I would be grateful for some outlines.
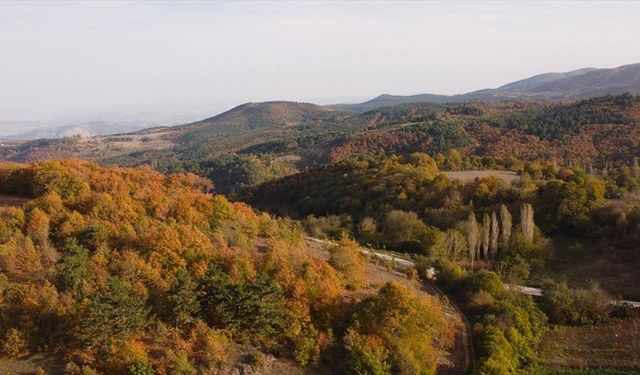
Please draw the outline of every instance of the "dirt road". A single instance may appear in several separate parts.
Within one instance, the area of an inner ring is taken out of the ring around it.
[[[467,374],[471,372],[474,358],[470,325],[461,310],[436,286],[428,282],[420,282],[410,279],[403,273],[372,263],[367,264],[367,273],[370,284],[380,284],[391,281],[397,281],[413,289],[417,292],[439,297],[446,302],[445,314],[453,321],[456,330],[454,347],[452,351],[441,354],[438,359],[438,374],[453,375]],[[310,237],[306,237],[308,250],[315,256],[328,259],[329,255],[326,249],[330,246],[336,246],[335,242]],[[371,249],[361,248],[361,252],[373,258],[377,258],[407,268],[415,268],[415,262],[386,254],[377,253]],[[366,291],[361,293],[366,294]]]

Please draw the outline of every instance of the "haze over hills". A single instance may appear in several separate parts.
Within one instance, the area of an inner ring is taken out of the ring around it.
[[[331,106],[336,109],[361,112],[388,105],[423,102],[442,103],[458,103],[476,101],[494,101],[524,99],[580,99],[597,96],[618,94],[628,92],[635,94],[640,94],[640,63],[636,63],[608,69],[585,68],[563,73],[546,73],[537,75],[521,80],[509,83],[494,89],[484,89],[456,95],[421,94],[404,96],[384,94],[363,103],[351,104],[340,104]]]
[[[571,161],[588,160],[600,162],[625,158],[617,152],[623,149],[633,150],[636,144],[623,141],[636,131],[640,110],[632,96],[573,103],[575,99],[589,93],[608,94],[618,91],[640,93],[640,63],[612,69],[587,68],[564,73],[546,73],[491,89],[454,96],[429,95],[401,96],[383,95],[368,102],[353,105],[321,106],[309,103],[277,101],[243,104],[221,114],[199,121],[176,126],[159,126],[129,133],[107,121],[85,123],[86,127],[73,126],[52,132],[50,138],[93,132],[119,135],[39,140],[19,144],[5,144],[0,150],[0,159],[22,162],[52,158],[81,158],[128,166],[148,164],[167,172],[190,170],[213,177],[221,188],[221,177],[214,172],[235,169],[239,164],[262,164],[242,169],[266,170],[263,176],[280,175],[317,163],[333,162],[347,155],[369,150],[373,153],[419,150],[436,153],[477,143],[483,147],[480,154],[494,156],[517,155],[523,159],[542,158],[526,146],[541,141],[550,155],[561,155]],[[574,149],[565,150],[566,136],[575,141]],[[526,102],[510,103],[502,99],[526,99]],[[608,132],[607,124],[615,124],[616,133]],[[610,139],[608,143],[593,137],[597,135]],[[257,154],[261,160],[246,159]],[[50,136],[39,132],[37,139]],[[459,121],[463,126],[455,125],[451,121]],[[610,143],[605,153],[601,148]]]
[[[204,129],[216,125],[218,134],[225,126],[228,131],[239,126],[246,130],[277,125],[287,128],[304,123],[313,118],[315,122],[335,115],[336,111],[353,112],[364,112],[390,105],[413,103],[461,103],[477,101],[496,101],[530,99],[578,99],[627,92],[640,95],[640,63],[608,69],[585,68],[563,73],[545,73],[509,83],[493,89],[483,89],[457,95],[419,94],[408,96],[384,94],[362,103],[320,106],[312,104],[300,104],[298,109],[282,101],[265,102],[266,106],[262,106],[258,103],[246,103],[214,117],[191,123],[190,119],[202,117],[204,112],[176,114],[170,121],[168,115],[134,114],[129,121],[122,115],[106,115],[94,121],[64,121],[61,125],[27,122],[0,122],[0,137],[6,140],[27,140],[69,137],[76,135],[87,137],[126,133],[157,126],[168,126],[185,123],[175,128],[185,132],[193,131],[196,138],[199,133],[196,129]]]
[[[24,132],[6,135],[5,138],[11,140],[27,140],[47,138],[58,138],[78,136],[85,137],[131,132],[147,127],[149,125],[137,123],[127,124],[117,123],[113,123],[102,121],[91,121],[76,124],[64,125],[53,127],[38,128]]]
[[[199,107],[188,110],[173,110],[169,108],[156,108],[156,110],[140,111],[135,111],[128,108],[112,112],[85,114],[39,121],[33,120],[0,120],[0,138],[18,141],[24,141],[47,138],[57,138],[70,137],[77,135],[84,137],[89,137],[134,132],[145,128],[173,126],[190,123],[208,117],[219,108],[214,105],[214,109],[206,105],[207,111]]]

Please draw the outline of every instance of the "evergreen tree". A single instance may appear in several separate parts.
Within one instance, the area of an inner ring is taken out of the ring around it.
[[[200,309],[197,290],[197,285],[190,276],[188,271],[181,269],[176,273],[176,280],[169,292],[168,301],[169,304],[168,309],[169,320],[177,326],[191,323]]]
[[[144,297],[131,293],[131,286],[123,280],[116,276],[108,278],[106,289],[95,294],[79,322],[79,326],[74,336],[83,345],[91,347],[106,343],[113,338],[123,339],[145,326],[148,311],[145,306]]]
[[[59,286],[62,290],[69,290],[78,293],[82,283],[88,275],[89,271],[89,253],[87,249],[79,245],[74,238],[69,238],[65,241],[64,254],[65,254],[60,261]]]
[[[204,284],[201,299],[202,312],[206,321],[212,325],[250,333],[258,337],[268,338],[284,332],[286,325],[286,316],[285,301],[283,292],[279,285],[266,275],[262,274],[252,281],[243,283],[233,281],[224,273],[218,269],[213,269]]]

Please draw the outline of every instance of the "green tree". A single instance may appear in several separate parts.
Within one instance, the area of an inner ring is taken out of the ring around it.
[[[176,279],[169,292],[168,299],[168,314],[169,320],[178,326],[191,323],[198,313],[200,309],[198,297],[198,287],[197,283],[193,281],[188,271],[181,269],[176,272]]]
[[[79,245],[77,241],[73,238],[67,238],[65,241],[64,254],[60,261],[59,270],[59,286],[62,291],[69,290],[78,293],[83,282],[85,281],[89,274],[89,253],[87,249]]]
[[[141,296],[133,294],[130,285],[118,277],[109,277],[105,289],[97,292],[83,313],[79,321],[79,325],[75,332],[75,337],[81,344],[91,347],[106,343],[115,338],[120,339],[128,338],[131,334],[145,326],[148,311],[145,305],[145,299]]]
[[[252,281],[244,283],[231,281],[227,275],[214,267],[203,284],[201,299],[202,313],[206,321],[215,326],[254,334],[256,338],[270,338],[283,332],[287,325],[285,302],[283,291],[268,275],[262,274]]]
[[[130,375],[154,375],[155,373],[152,367],[149,363],[142,361],[136,361],[135,363],[130,366],[129,371]]]
[[[383,227],[383,237],[391,244],[398,246],[402,246],[409,247],[411,243],[418,243],[423,248],[429,245],[432,240],[428,235],[429,231],[427,226],[419,219],[416,213],[399,210],[391,210],[386,216]]]
[[[354,241],[347,238],[342,238],[337,246],[330,249],[330,257],[329,261],[332,266],[342,274],[346,282],[347,288],[354,290],[363,286],[365,279],[365,266],[363,257],[360,251],[359,245]]]
[[[359,351],[351,350],[350,362],[353,370],[356,358],[367,358],[366,362],[360,361],[355,363],[363,364],[361,368],[367,368],[373,364],[384,374],[386,366],[383,364],[388,363],[393,374],[435,374],[436,360],[435,342],[447,344],[446,334],[449,328],[440,302],[432,298],[419,297],[411,290],[398,283],[387,283],[379,291],[377,295],[367,298],[360,303],[353,319],[354,323],[351,327],[358,335],[351,342],[359,342]],[[384,354],[386,350],[389,354],[387,361]]]
[[[349,359],[347,365],[349,373],[356,375],[391,375],[391,367],[389,363],[389,355],[386,349],[382,343],[382,339],[375,336],[362,335],[350,328],[345,336],[345,346],[349,353]]]

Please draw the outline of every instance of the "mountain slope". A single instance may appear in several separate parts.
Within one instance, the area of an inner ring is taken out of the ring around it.
[[[433,103],[444,103],[451,102],[451,97],[446,95],[426,94],[411,95],[407,96],[397,95],[384,94],[365,102],[357,104],[339,104],[330,106],[328,107],[351,112],[364,112],[385,106],[414,103],[420,103],[424,102]]]
[[[476,101],[494,101],[528,99],[579,99],[607,95],[615,95],[627,92],[634,94],[640,94],[640,63],[605,69],[585,68],[563,73],[546,73],[509,83],[494,89],[483,89],[462,94],[447,96],[448,95],[422,94],[405,96],[385,94],[366,102],[353,104],[339,104],[331,107],[347,111],[358,112],[368,111],[383,106],[399,104],[424,102],[441,103],[456,103]]]

